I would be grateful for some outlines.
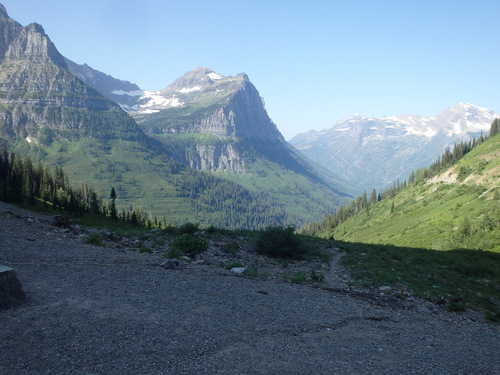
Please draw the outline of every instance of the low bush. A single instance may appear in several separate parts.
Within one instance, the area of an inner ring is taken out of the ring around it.
[[[170,248],[164,255],[166,258],[171,259],[177,259],[181,258],[184,254],[184,251],[178,249]]]
[[[186,254],[195,255],[202,253],[208,249],[208,242],[196,235],[192,234],[182,234],[174,239],[171,244],[171,249],[176,252],[182,252],[182,254]]]
[[[179,227],[178,230],[180,234],[193,234],[197,233],[200,229],[199,227],[199,223],[195,223],[187,222]]]
[[[103,236],[101,233],[95,232],[93,232],[89,234],[84,238],[84,242],[88,244],[92,244],[98,246],[104,246],[104,241]]]
[[[268,227],[259,233],[256,243],[256,252],[260,254],[278,258],[301,259],[305,258],[309,251],[307,244],[301,239],[301,237],[295,234],[295,228],[292,226],[283,227],[279,226],[277,227]]]
[[[297,271],[291,278],[291,282],[297,284],[301,284],[305,282],[307,278],[305,273],[301,271]]]
[[[310,273],[309,277],[311,281],[315,282],[322,283],[324,282],[325,278],[324,274],[318,273],[317,273],[313,270],[311,270]]]

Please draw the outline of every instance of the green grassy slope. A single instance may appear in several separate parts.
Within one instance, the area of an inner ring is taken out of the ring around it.
[[[500,135],[488,139],[465,156],[449,169],[427,181],[411,185],[400,191],[393,199],[385,199],[357,214],[335,228],[331,234],[337,239],[347,241],[446,250],[462,248],[500,251]]]
[[[85,138],[75,142],[57,140],[47,147],[20,142],[16,150],[22,154],[29,153],[33,161],[39,158],[53,166],[57,165],[62,167],[73,185],[77,187],[84,183],[102,193],[103,199],[108,199],[112,187],[116,189],[117,198],[116,203],[120,212],[132,208],[149,212],[160,220],[173,224],[180,224],[188,221],[228,228],[260,228],[270,225],[283,225],[296,219],[295,215],[291,214],[274,201],[269,195],[252,192],[238,184],[192,169],[174,161],[163,153],[154,151],[135,141],[117,140],[98,140]]]

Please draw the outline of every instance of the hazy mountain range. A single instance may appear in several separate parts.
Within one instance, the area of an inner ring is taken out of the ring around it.
[[[373,118],[357,115],[341,120],[331,127],[320,131],[313,130],[293,137],[289,142],[308,157],[359,188],[369,191],[373,188],[379,189],[387,186],[398,180],[406,179],[410,172],[422,167],[430,165],[448,147],[452,147],[456,142],[480,136],[481,133],[487,134],[494,119],[500,115],[491,110],[465,103],[459,103],[432,117],[413,115],[402,115],[389,117]]]

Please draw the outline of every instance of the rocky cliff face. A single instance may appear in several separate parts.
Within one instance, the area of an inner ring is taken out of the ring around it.
[[[134,133],[134,122],[120,110],[119,106],[103,96],[70,73],[65,59],[58,51],[40,25],[34,23],[24,27],[9,17],[3,6],[0,11],[0,136],[13,143],[25,138],[28,142],[47,141],[56,134],[62,138],[77,139],[83,135],[95,137],[104,136],[111,136],[114,131],[111,125],[119,123],[125,128]],[[135,134],[140,131],[137,127]]]
[[[199,135],[191,138],[193,143],[185,145],[185,152],[182,156],[177,153],[178,160],[199,169],[210,170],[224,169],[239,173],[246,173],[244,152],[257,143],[260,148],[263,144],[271,146],[268,150],[283,151],[289,152],[284,139],[268,115],[262,99],[246,74],[239,74],[234,77],[224,77],[207,68],[197,68],[181,77],[165,89],[154,93],[146,92],[140,97],[133,113],[145,131],[163,140],[162,135],[178,135],[181,140],[185,135]],[[202,142],[206,135],[210,135],[208,144]],[[176,141],[175,137],[167,137],[170,144]],[[213,137],[217,138],[215,146]]]

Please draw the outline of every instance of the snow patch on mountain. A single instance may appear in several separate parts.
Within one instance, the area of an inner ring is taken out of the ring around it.
[[[212,80],[217,80],[224,79],[225,77],[214,72],[210,72],[212,73],[208,73],[207,76]]]
[[[161,109],[168,107],[179,107],[184,104],[174,95],[171,97],[167,97],[163,96],[157,91],[152,92],[150,91],[144,91],[144,95],[140,98],[148,101],[141,105],[142,111],[148,113],[157,112]]]
[[[136,96],[140,96],[144,95],[144,91],[142,90],[127,91],[119,90],[114,90],[110,93],[112,94],[119,95],[125,95],[134,97]]]
[[[184,94],[192,92],[199,91],[202,89],[201,85],[199,85],[189,88],[182,88],[178,90],[180,93],[184,93]]]

